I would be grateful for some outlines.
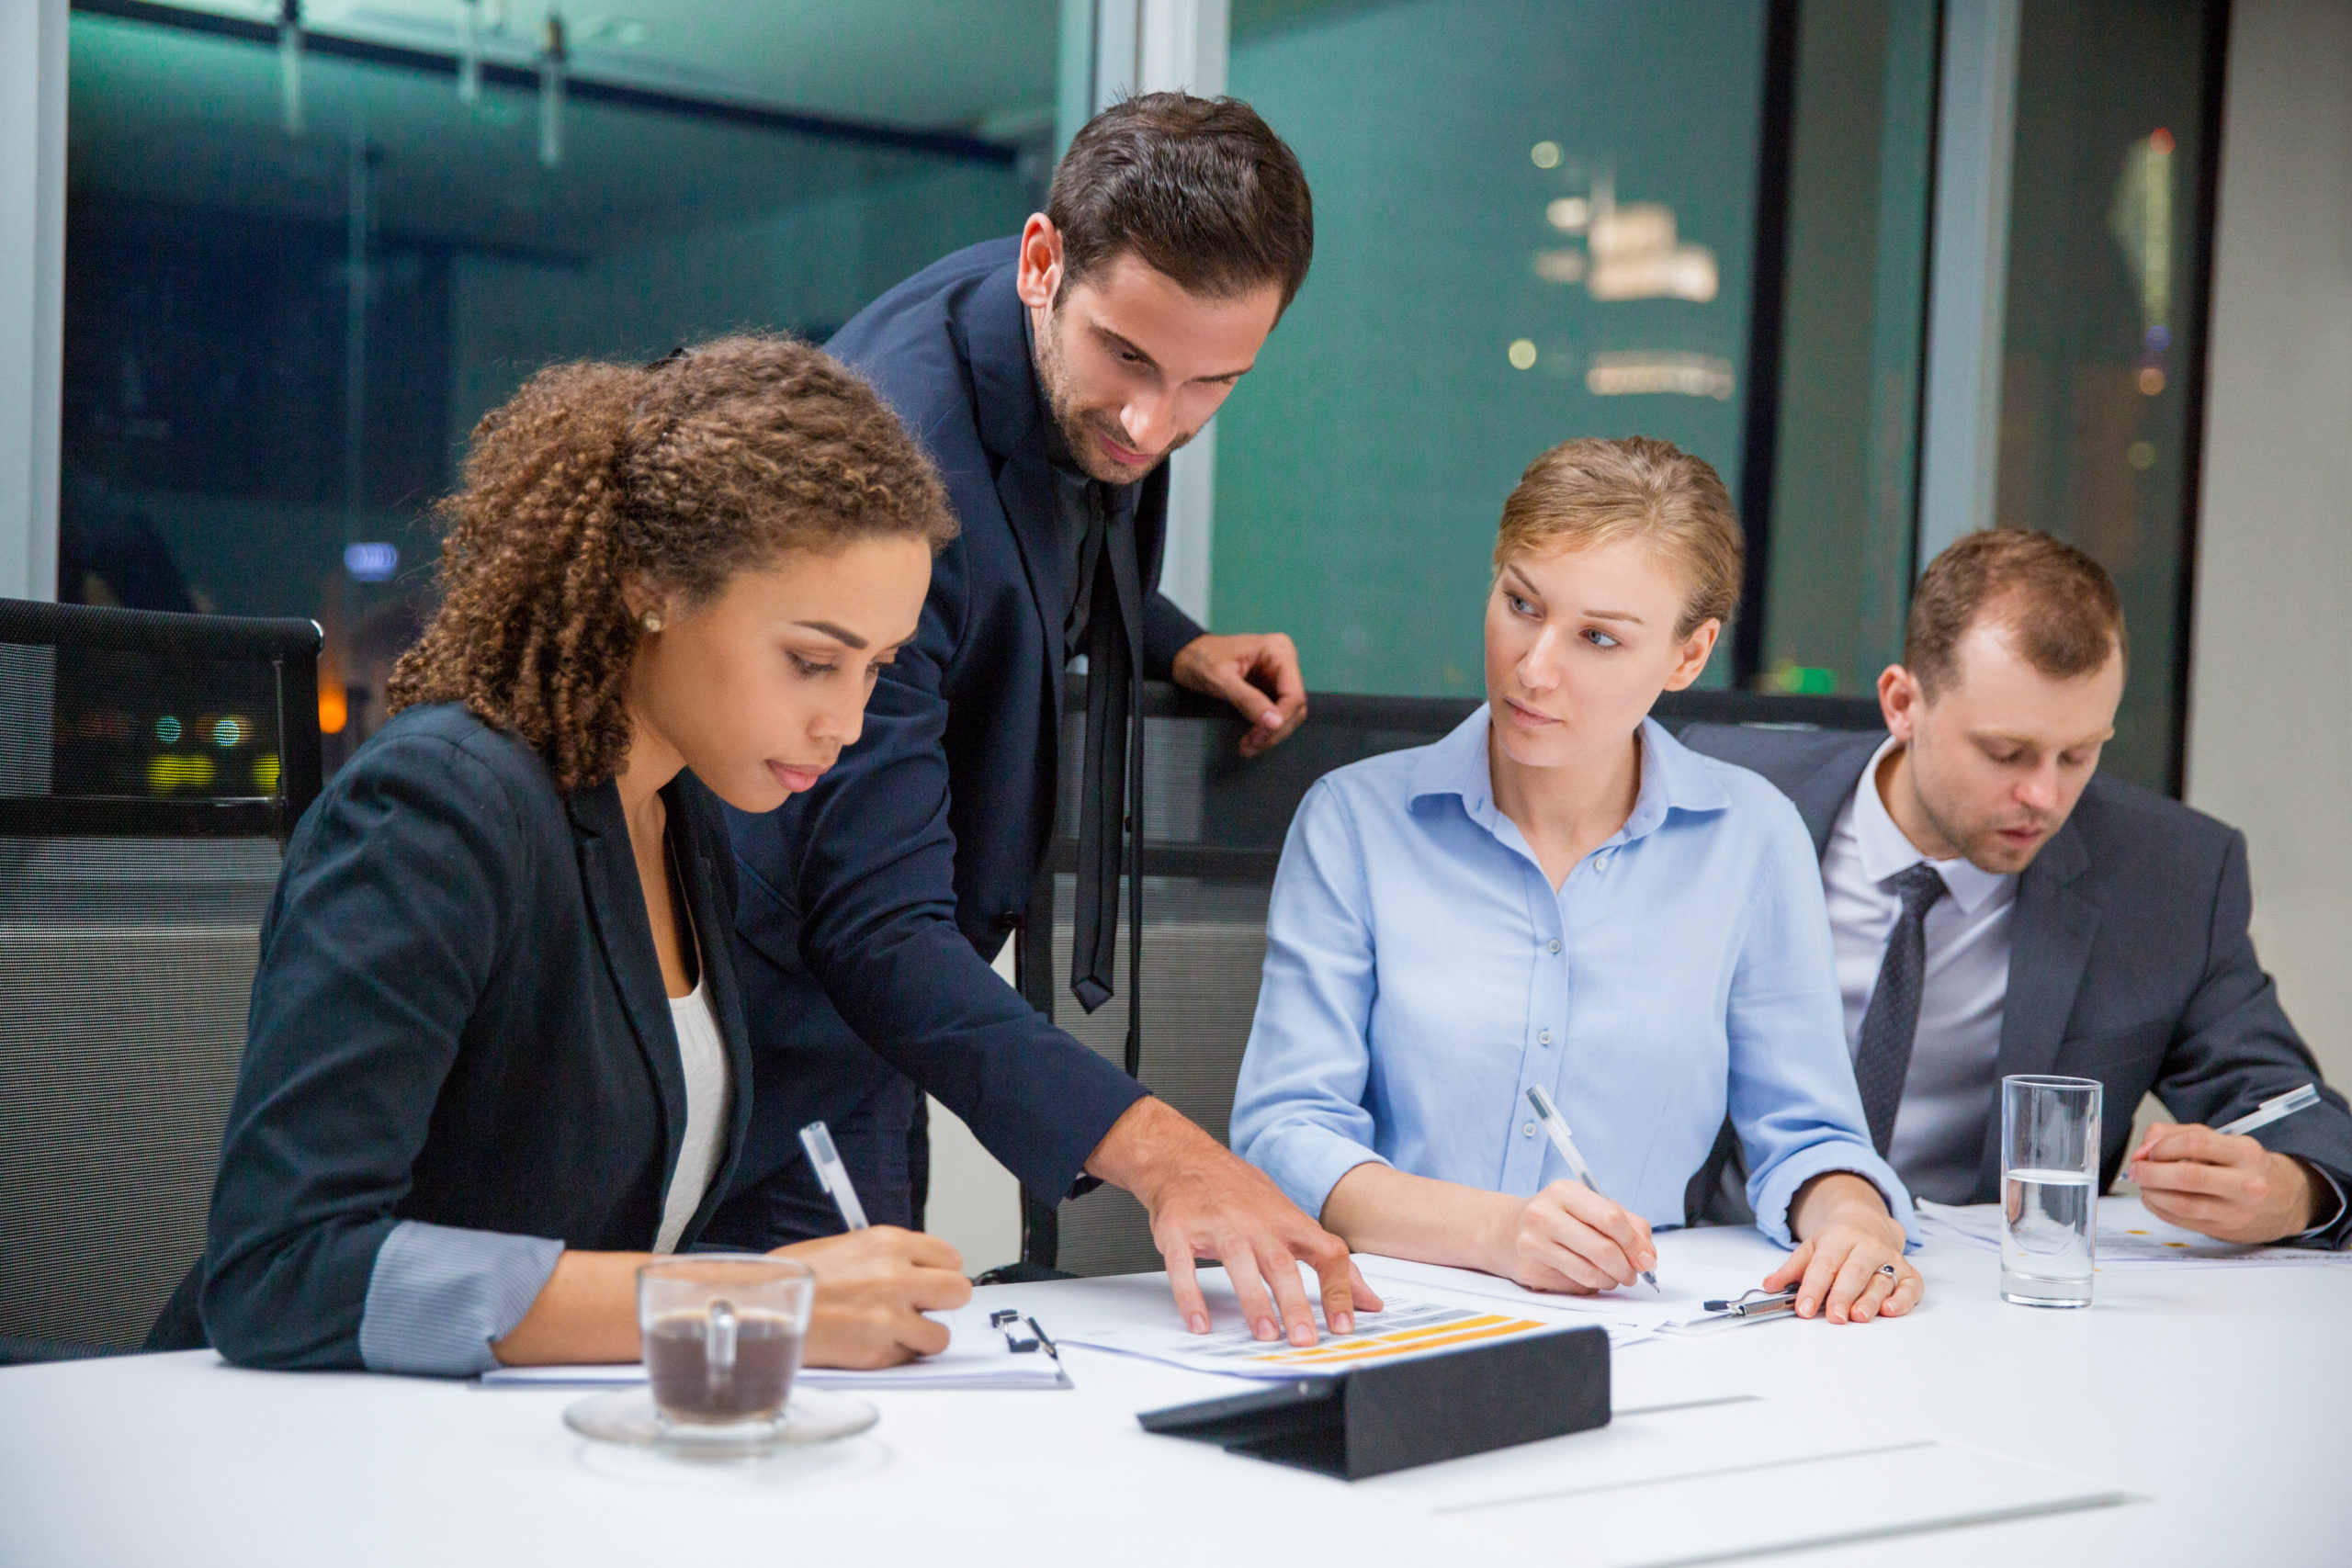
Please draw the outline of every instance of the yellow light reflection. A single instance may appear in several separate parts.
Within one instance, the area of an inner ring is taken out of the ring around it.
[[[1509,346],[1507,352],[1509,360],[1512,367],[1521,370],[1530,369],[1535,363],[1538,356],[1536,345],[1530,340],[1522,338],[1513,341]]]
[[[148,763],[147,777],[151,791],[160,795],[170,795],[184,789],[199,791],[210,788],[216,776],[215,763],[210,756],[203,754],[181,755],[166,753],[153,756]]]
[[[1534,253],[1533,268],[1539,277],[1547,282],[1571,285],[1584,281],[1589,272],[1589,261],[1585,253],[1571,246]]]
[[[1562,161],[1562,150],[1556,142],[1546,140],[1536,142],[1530,151],[1531,160],[1537,168],[1548,170],[1556,168]]]
[[[1596,396],[1677,394],[1728,400],[1735,394],[1736,376],[1730,361],[1717,356],[1679,352],[1613,352],[1596,355],[1586,375],[1587,390]]]

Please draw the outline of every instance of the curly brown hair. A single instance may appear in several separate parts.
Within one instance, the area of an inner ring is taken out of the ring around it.
[[[936,554],[957,530],[933,464],[871,387],[819,349],[784,335],[746,334],[718,338],[642,367],[584,361],[544,368],[475,428],[460,489],[438,507],[449,525],[441,560],[442,604],[422,637],[398,662],[388,687],[390,709],[456,700],[486,723],[520,734],[546,757],[560,790],[600,784],[621,768],[631,739],[624,685],[641,631],[623,594],[633,579],[680,598],[685,610],[708,602],[740,571],[767,567],[788,550],[825,550],[876,537],[922,537]]]

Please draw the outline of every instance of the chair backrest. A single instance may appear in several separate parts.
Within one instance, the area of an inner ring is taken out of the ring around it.
[[[1477,707],[1479,699],[1316,694],[1307,724],[1270,754],[1247,761],[1236,750],[1244,726],[1231,708],[1164,685],[1146,690],[1142,1081],[1221,1141],[1227,1139],[1235,1084],[1255,1009],[1266,942],[1264,918],[1287,827],[1306,790],[1327,772],[1368,756],[1434,742]],[[1068,994],[1084,701],[1079,676],[1066,702],[1057,828],[1045,874],[1036,878],[1019,947],[1021,988],[1035,1007],[1108,1059],[1124,1062],[1127,942],[1118,943],[1115,998],[1090,1018]],[[1023,1262],[1086,1275],[1149,1270],[1161,1267],[1141,1204],[1108,1186],[1060,1205],[1023,1193]],[[1673,731],[1700,721],[1860,729],[1880,724],[1876,703],[1860,699],[1692,691],[1662,697],[1655,715]]]
[[[200,1254],[212,1177],[243,1043],[258,929],[276,883],[283,840],[321,786],[316,625],[0,601],[0,1362],[137,1348],[172,1290]]]

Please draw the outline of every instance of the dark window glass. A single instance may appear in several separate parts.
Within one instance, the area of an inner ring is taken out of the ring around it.
[[[786,329],[820,340],[881,290],[951,249],[1013,231],[1035,201],[1052,132],[1057,6],[1052,0],[946,6],[882,1],[789,12],[716,7],[665,35],[584,18],[574,35],[555,146],[545,145],[532,34],[494,37],[479,100],[459,101],[447,5],[353,13],[384,49],[355,61],[316,38],[300,68],[300,133],[286,129],[281,58],[267,28],[236,16],[72,17],[61,598],[74,601],[313,617],[326,629],[320,707],[331,765],[382,720],[383,680],[420,626],[439,536],[432,503],[453,486],[469,428],[540,365],[572,357],[652,358],[678,343],[736,328]]]
[[[1224,627],[1280,627],[1296,637],[1311,686],[1432,695],[1481,690],[1481,612],[1499,508],[1527,462],[1571,435],[1654,434],[1705,457],[1737,491],[1766,8],[1745,0],[1617,4],[1611,0],[1408,0],[1408,4],[1236,6],[1228,82],[1296,149],[1316,193],[1317,250],[1310,280],[1217,423],[1214,615]]]
[[[2132,648],[2131,678],[2103,768],[2154,787],[2177,787],[2199,382],[2201,376],[2207,190],[2209,73],[2219,64],[2211,6],[2167,0],[2031,0],[2023,7],[1999,429],[1997,521],[2049,532],[2083,548],[2113,573],[2123,597]]]

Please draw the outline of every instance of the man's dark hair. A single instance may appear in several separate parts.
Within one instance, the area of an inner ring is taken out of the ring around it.
[[[1210,299],[1230,299],[1273,282],[1285,310],[1306,277],[1313,247],[1313,217],[1307,183],[1295,155],[1252,108],[1238,100],[1163,92],[1128,97],[1098,114],[1077,133],[1057,167],[1048,194],[1047,215],[1062,237],[1064,290],[1130,252],[1190,292]]]
[[[2042,674],[2058,680],[2086,676],[2102,668],[2109,657],[2128,655],[2123,612],[2118,591],[2105,569],[2081,550],[2042,533],[2003,527],[1967,535],[1939,554],[1922,575],[1914,597],[1906,629],[1904,662],[1930,697],[1957,674],[1957,646],[1982,617],[1992,616],[2017,652]]]

